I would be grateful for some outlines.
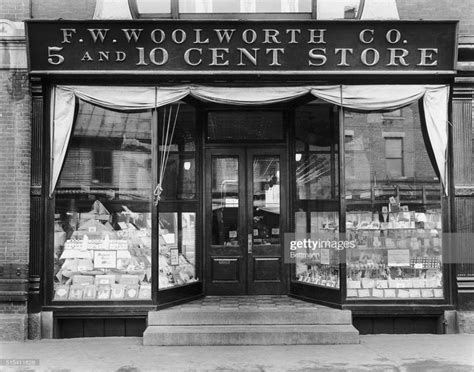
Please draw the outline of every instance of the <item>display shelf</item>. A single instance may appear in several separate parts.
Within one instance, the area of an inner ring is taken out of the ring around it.
[[[355,241],[356,247],[347,251],[347,298],[354,298],[393,299],[428,298],[442,298],[443,294],[441,222],[441,210],[408,211],[408,206],[400,207],[395,198],[391,198],[389,205],[376,210],[347,213],[347,220],[352,226],[348,227],[346,235],[347,239]],[[378,228],[366,226],[372,224]]]

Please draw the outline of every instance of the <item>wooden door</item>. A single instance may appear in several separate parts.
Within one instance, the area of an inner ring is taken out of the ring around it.
[[[286,212],[285,182],[280,182],[287,179],[285,150],[277,148],[257,149],[253,148],[232,148],[208,150],[206,154],[206,219],[206,294],[211,295],[281,294],[286,292],[286,268],[283,262],[283,252],[282,243]]]

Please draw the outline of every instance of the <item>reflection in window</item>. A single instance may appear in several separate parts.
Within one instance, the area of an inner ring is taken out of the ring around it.
[[[441,188],[425,146],[417,103],[401,109],[402,120],[394,121],[390,126],[391,132],[385,132],[384,115],[380,113],[352,113],[351,117],[345,117],[345,130],[353,133],[352,145],[346,144],[346,157],[353,157],[354,177],[350,177],[346,168],[346,221],[347,239],[356,242],[356,248],[347,250],[347,297],[353,298],[402,299],[429,299],[443,297],[442,255]]]
[[[334,114],[331,106],[320,104],[314,102],[301,107],[296,110],[295,127],[296,149],[295,157],[296,165],[296,176],[297,198],[301,200],[330,199],[336,200],[338,191],[337,186],[337,126],[334,122]]]
[[[112,163],[112,151],[93,151],[93,171],[94,175],[91,183],[105,183],[110,184],[112,181],[112,172],[113,168]]]
[[[159,173],[162,190],[158,204],[158,211],[159,253],[158,257],[159,267],[158,290],[164,290],[197,282],[196,263],[197,240],[196,233],[198,202],[196,191],[196,135],[195,112],[193,107],[183,102],[179,102],[176,104],[168,105],[158,109],[158,134],[160,167],[164,162],[166,166],[160,169]]]
[[[239,228],[238,224],[239,208],[239,182],[238,177],[239,167],[238,158],[234,157],[212,157],[212,184],[211,188],[212,196],[212,245],[239,245],[239,239],[238,232]]]
[[[152,172],[151,167],[151,112],[125,113],[104,109],[81,101],[69,147],[55,193],[54,258],[54,301],[98,301],[151,300],[151,220],[150,205]]]
[[[253,238],[253,244],[258,245],[279,244],[280,240],[280,162],[278,157],[262,156],[255,156],[253,162],[253,230],[252,234]]]
[[[179,103],[179,110],[177,105],[169,105],[159,110],[158,115],[158,120],[159,124],[158,131],[160,139],[160,158],[168,156],[161,184],[163,190],[160,196],[161,200],[187,200],[196,199],[195,138],[196,127],[195,120],[195,111],[193,107],[184,103]],[[162,141],[166,136],[167,130],[169,139],[173,133],[171,144],[165,144]],[[174,127],[174,123],[176,113],[177,113],[177,119]],[[171,106],[172,106],[171,117],[169,115]]]
[[[296,110],[295,125],[295,174],[296,186],[295,233],[312,234],[312,239],[332,240],[337,239],[339,227],[338,156],[338,126],[333,106],[314,101],[300,107]],[[339,288],[339,255],[336,249],[317,249],[306,252],[306,258],[296,258],[295,272],[291,279],[308,284],[322,286],[328,288]]]
[[[403,177],[403,138],[385,138],[385,150],[386,166],[386,170],[387,174],[391,177]]]

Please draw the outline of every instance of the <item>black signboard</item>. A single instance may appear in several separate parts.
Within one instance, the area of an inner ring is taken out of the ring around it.
[[[32,20],[27,22],[27,30],[30,72],[35,73],[65,73],[69,74],[91,72],[106,73],[183,74],[351,74],[357,73],[368,74],[399,73],[406,74],[454,74],[456,57],[457,22],[453,21],[192,21],[167,20],[145,21],[42,21]]]

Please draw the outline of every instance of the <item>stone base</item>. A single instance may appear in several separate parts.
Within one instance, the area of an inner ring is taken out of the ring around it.
[[[458,311],[457,316],[459,333],[467,333],[474,334],[474,311]]]
[[[27,337],[28,329],[28,318],[27,314],[0,314],[0,341],[25,341]]]
[[[351,311],[330,308],[305,302],[285,296],[227,296],[215,297],[211,296],[169,309],[148,312],[148,326],[143,335],[143,345],[173,346],[222,345],[303,345],[332,344],[359,344],[359,333],[352,323]]]
[[[32,340],[36,340],[41,339],[41,313],[30,313],[32,314],[28,314],[28,339]]]
[[[454,334],[458,333],[457,320],[457,312],[454,310],[450,310],[448,311],[444,311],[444,317],[443,321],[444,327],[444,333],[447,334]]]

